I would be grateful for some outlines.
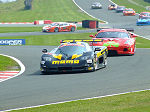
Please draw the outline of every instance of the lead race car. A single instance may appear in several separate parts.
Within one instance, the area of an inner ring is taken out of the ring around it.
[[[69,31],[74,32],[77,28],[76,24],[72,23],[60,22],[58,23],[53,23],[49,25],[44,26],[42,29],[43,32],[62,32]]]
[[[121,54],[134,55],[136,47],[135,42],[136,44],[136,38],[134,38],[138,36],[133,33],[130,32],[134,30],[130,28],[126,29],[128,30],[124,29],[120,29],[108,28],[105,29],[101,28],[103,29],[98,29],[98,33],[94,36],[95,35],[91,35],[89,36],[93,38],[94,39],[103,39],[103,41],[99,42],[94,42],[89,45],[96,46],[107,46],[108,50],[108,54],[112,55]]]
[[[96,39],[92,40],[61,40],[61,44],[56,48],[55,48],[49,52],[48,53],[47,49],[43,49],[43,54],[41,58],[41,64],[40,62],[41,71],[42,73],[53,72],[65,72],[82,71],[94,71],[100,68],[106,67],[107,63],[107,56],[108,52],[107,47],[103,46],[89,46],[89,44],[85,42],[97,42],[104,41],[99,39],[95,40]]]

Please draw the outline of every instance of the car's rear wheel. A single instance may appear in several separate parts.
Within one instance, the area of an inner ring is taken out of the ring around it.
[[[55,27],[54,32],[58,32],[59,31],[57,27],[56,29]]]
[[[75,31],[75,27],[71,27],[71,32],[74,32]]]
[[[97,57],[96,55],[93,61],[93,71],[96,71],[98,68],[98,63],[97,59],[98,61]]]

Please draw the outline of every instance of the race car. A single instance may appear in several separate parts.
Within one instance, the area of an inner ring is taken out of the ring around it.
[[[108,6],[108,10],[115,10],[117,7],[117,5],[113,4],[112,4]]]
[[[134,10],[130,8],[126,8],[123,12],[123,15],[126,16],[135,16],[135,14],[136,14]]]
[[[125,9],[125,6],[117,6],[116,11],[117,13],[121,13],[120,12],[122,13]]]
[[[43,55],[42,55],[40,64],[41,70],[42,73],[53,72],[67,72],[86,71],[94,71],[100,68],[106,67],[107,63],[107,56],[108,52],[107,47],[103,46],[89,46],[89,44],[85,42],[99,42],[103,40],[97,39],[99,40],[95,40],[91,39],[93,40],[61,40],[61,44],[56,48],[55,48],[49,52],[48,53],[47,49],[43,49]]]
[[[146,16],[150,16],[150,12],[141,12],[139,15],[139,19]]]
[[[61,23],[53,23],[49,25],[44,26],[42,29],[43,32],[62,32],[69,31],[74,32],[77,28],[76,24],[63,22]]]
[[[102,9],[102,5],[98,2],[94,2],[91,7],[93,9]]]
[[[136,23],[137,26],[150,25],[150,16],[146,16],[144,17],[143,17],[137,20]]]
[[[135,42],[136,44],[136,38],[135,40],[136,35],[130,32],[129,32],[125,29],[118,29],[110,28],[106,28],[104,29],[100,29],[96,35],[94,36],[95,35],[91,35],[89,36],[93,38],[94,39],[103,39],[103,41],[102,42],[98,42],[90,43],[90,45],[95,46],[107,46],[108,50],[108,54],[112,55],[116,55],[120,54],[124,55],[128,54],[126,55],[134,55],[136,47]],[[133,31],[131,28],[128,30]]]

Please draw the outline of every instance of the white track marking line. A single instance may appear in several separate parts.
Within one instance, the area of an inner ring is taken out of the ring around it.
[[[0,80],[0,82],[2,82],[15,77],[20,75],[25,71],[25,67],[21,61],[14,57],[2,54],[0,54],[0,55],[8,57],[12,59],[17,62],[20,66],[21,67],[21,71],[15,75],[6,79],[2,80]]]
[[[141,92],[150,90],[150,89],[146,89],[144,90],[130,91],[128,92],[120,93],[108,95],[100,96],[88,98],[79,99],[66,101],[59,102],[46,104],[34,106],[26,107],[20,108],[12,109],[1,111],[0,112],[6,112],[16,110],[27,109],[39,107],[51,105],[55,104],[59,104],[71,102],[84,100],[88,100],[92,99],[101,98],[115,96],[122,95],[132,93]]]

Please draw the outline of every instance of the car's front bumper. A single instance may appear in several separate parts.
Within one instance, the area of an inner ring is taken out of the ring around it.
[[[136,24],[137,26],[150,25],[150,22],[137,22]]]
[[[41,70],[43,72],[68,72],[83,71],[91,71],[95,68],[93,68],[93,63],[88,63],[74,64],[59,64],[53,65],[48,62],[44,64],[40,64]]]
[[[108,47],[108,54],[134,54],[135,49],[134,51],[135,48],[129,47]]]

